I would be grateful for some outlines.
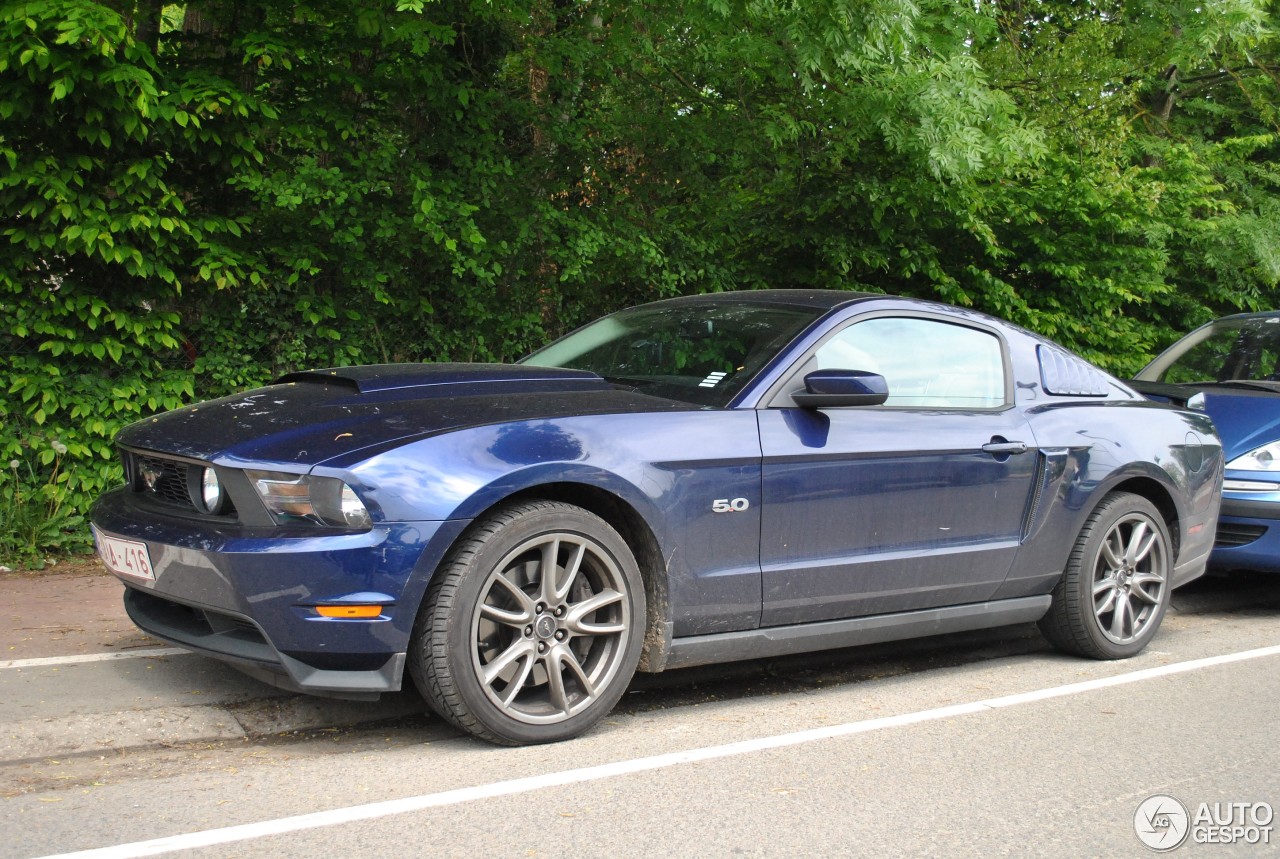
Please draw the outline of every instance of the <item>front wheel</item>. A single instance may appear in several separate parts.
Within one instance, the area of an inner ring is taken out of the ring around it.
[[[1073,654],[1100,659],[1125,658],[1139,653],[1155,635],[1170,601],[1170,580],[1173,558],[1167,525],[1158,510],[1146,498],[1129,493],[1120,492],[1107,496],[1087,520],[1075,544],[1064,573],[1052,595],[1051,609],[1038,623],[1043,634],[1055,647]]]
[[[474,528],[437,572],[416,626],[410,649],[410,672],[432,708],[449,722],[478,737],[505,745],[553,742],[574,737],[592,727],[610,711],[624,691],[637,666],[645,622],[644,588],[634,557],[619,534],[599,517],[570,504],[533,500],[502,509]]]

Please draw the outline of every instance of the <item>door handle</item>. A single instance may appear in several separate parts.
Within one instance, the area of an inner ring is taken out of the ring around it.
[[[997,456],[1003,455],[1004,456],[1022,454],[1028,451],[1028,445],[1022,442],[1016,441],[993,441],[982,446],[982,450],[989,454]]]

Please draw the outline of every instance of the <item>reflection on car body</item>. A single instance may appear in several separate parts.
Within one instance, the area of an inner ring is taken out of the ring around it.
[[[407,670],[435,712],[473,735],[502,743],[546,742],[574,736],[600,721],[634,673],[1033,621],[1063,650],[1100,659],[1137,653],[1155,635],[1173,588],[1203,572],[1220,503],[1222,449],[1205,414],[1158,404],[1042,338],[978,313],[907,299],[834,291],[769,290],[672,299],[626,310],[580,329],[513,365],[381,365],[293,373],[262,389],[177,410],[131,425],[118,436],[127,485],[100,498],[90,514],[105,556],[122,541],[145,548],[152,581],[116,564],[130,616],[150,633],[229,662],[282,688],[366,698],[401,688]]]

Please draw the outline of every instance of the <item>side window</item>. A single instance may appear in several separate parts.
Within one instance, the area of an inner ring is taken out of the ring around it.
[[[979,409],[1001,407],[1005,402],[1005,370],[1000,340],[993,333],[930,319],[883,317],[860,322],[845,328],[820,346],[815,353],[817,369],[863,370],[880,374],[887,380],[889,393],[885,406],[893,407]]]

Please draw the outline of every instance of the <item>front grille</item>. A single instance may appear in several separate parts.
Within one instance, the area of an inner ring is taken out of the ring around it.
[[[1261,526],[1225,523],[1219,523],[1215,538],[1215,548],[1231,548],[1243,546],[1253,542],[1260,538],[1267,530],[1267,526]]]
[[[134,488],[148,494],[158,501],[194,510],[188,489],[188,478],[189,466],[184,462],[140,454],[133,454],[135,479]]]
[[[229,498],[224,502],[223,510],[215,517],[198,509],[193,500],[193,493],[199,493],[199,466],[183,460],[125,449],[122,453],[127,483],[142,499],[178,513],[220,519],[235,517],[235,510]]]

